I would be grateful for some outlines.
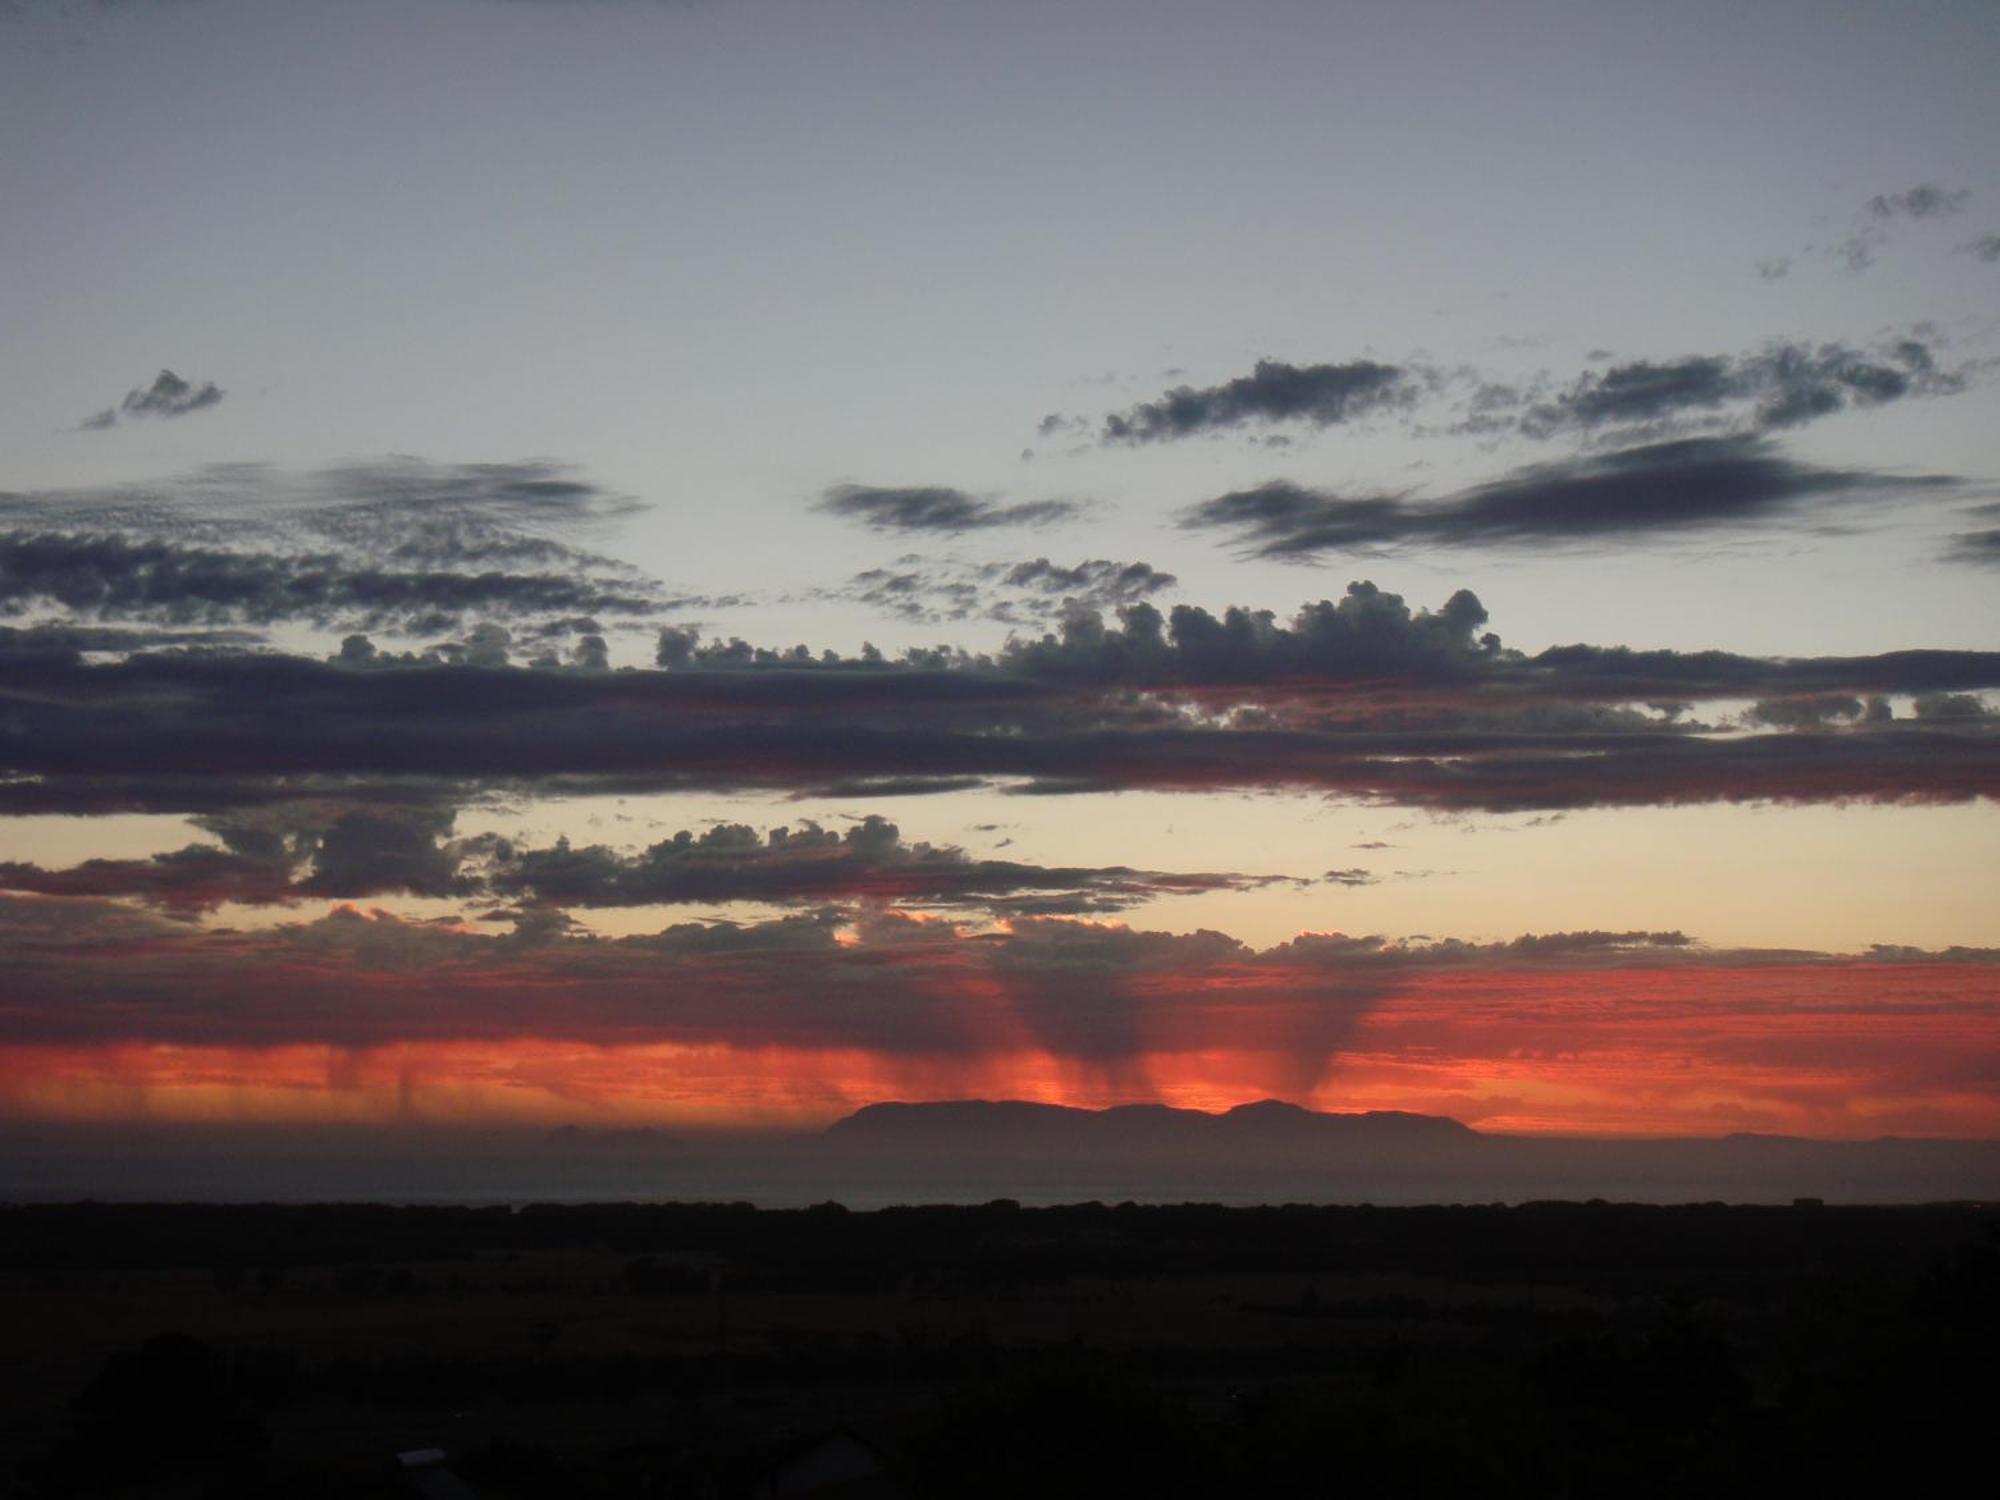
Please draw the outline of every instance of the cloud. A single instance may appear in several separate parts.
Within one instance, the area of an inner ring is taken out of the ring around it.
[[[1078,502],[1056,499],[1000,505],[956,489],[941,487],[886,488],[843,484],[828,490],[815,508],[828,513],[860,521],[876,530],[952,534],[1003,527],[1036,527],[1072,519],[1083,512]]]
[[[0,614],[56,607],[86,619],[266,625],[295,619],[334,628],[386,629],[434,636],[488,614],[529,621],[648,613],[668,605],[651,580],[572,541],[637,506],[546,462],[446,465],[391,459],[291,475],[259,465],[221,465],[165,482],[84,490],[0,494]]]
[[[1967,189],[1947,189],[1934,183],[1923,183],[1902,192],[1876,195],[1869,199],[1857,216],[1857,228],[1829,252],[1851,273],[1858,274],[1873,265],[1880,251],[1889,243],[1894,228],[1903,222],[1945,219],[1960,212],[1971,195]]]
[[[1876,195],[1867,202],[1866,212],[1878,221],[1886,222],[1901,218],[1924,219],[1948,216],[1960,211],[1970,195],[1968,190],[1943,188],[1935,184],[1925,183],[1901,193]]]
[[[193,383],[163,367],[150,386],[130,389],[118,407],[104,409],[84,419],[79,425],[84,430],[106,430],[116,426],[121,413],[127,417],[178,418],[217,406],[224,399],[225,391],[213,382]]]
[[[65,897],[126,898],[184,915],[227,903],[263,905],[329,898],[349,899],[397,894],[439,898],[474,896],[479,888],[461,869],[467,845],[447,842],[455,816],[450,806],[390,802],[374,805],[298,798],[196,819],[221,845],[195,844],[142,859],[97,859],[57,870],[19,861],[0,863],[0,889]]]
[[[1104,443],[1138,444],[1181,439],[1239,426],[1249,422],[1299,422],[1321,429],[1411,402],[1417,389],[1409,370],[1368,360],[1302,366],[1266,359],[1257,361],[1251,374],[1209,387],[1176,386],[1158,398],[1105,418],[1100,436]]]
[[[1123,563],[1107,559],[1089,559],[1063,566],[1042,557],[1016,563],[996,562],[977,564],[909,556],[890,567],[869,569],[855,575],[843,589],[828,591],[828,596],[853,600],[905,619],[939,623],[981,618],[1017,625],[1048,621],[1075,605],[1107,610],[1138,601],[1176,586],[1177,578],[1142,561]]]
[[[194,412],[206,412],[210,406],[220,406],[225,391],[212,380],[205,380],[198,386],[169,370],[160,370],[149,385],[129,390],[117,409],[129,416],[189,416]],[[110,425],[110,412],[106,410],[83,422],[87,429]]]
[[[165,623],[260,624],[299,619],[329,626],[403,630],[424,635],[452,629],[469,616],[488,614],[531,616],[574,613],[645,614],[655,606],[647,590],[638,584],[537,572],[410,570],[371,566],[330,553],[283,555],[234,551],[112,536],[16,532],[0,534],[0,612],[14,613],[49,604],[88,618],[156,620]]]
[[[1859,720],[1866,713],[1879,720],[1889,717],[1889,707],[1885,700],[1875,699],[1865,703],[1859,697],[1836,694],[1759,700],[1744,713],[1745,722],[1776,728],[1819,729],[1831,722]]]
[[[59,870],[23,862],[0,862],[0,890],[64,897],[123,898],[184,915],[227,903],[265,905],[406,895],[563,908],[603,908],[746,902],[761,905],[868,901],[914,908],[972,908],[1008,915],[1103,914],[1173,895],[1257,889],[1289,878],[1212,872],[1174,873],[1123,867],[1056,867],[972,857],[958,847],[904,842],[896,825],[872,814],[842,833],[809,821],[762,831],[740,824],[721,824],[699,833],[686,829],[635,853],[599,845],[530,847],[489,835],[453,840],[454,808],[438,805],[355,805],[330,798],[297,801],[199,819],[222,845],[192,845],[144,859],[94,860]]]
[[[1952,545],[1946,555],[1947,560],[1986,566],[2000,566],[2000,529],[1987,529],[1957,534],[1951,538]]]
[[[2000,262],[2000,234],[1987,234],[1976,238],[1961,246],[1962,250],[1989,264]]]
[[[1030,894],[1043,910],[1110,912],[1165,895],[1255,888],[1276,878],[1211,873],[1177,874],[1121,868],[1052,867],[972,857],[956,847],[904,842],[895,823],[871,814],[842,833],[810,822],[760,832],[744,824],[722,824],[698,834],[686,829],[634,855],[599,846],[573,848],[565,841],[547,850],[503,850],[487,878],[488,889],[503,897],[559,906],[606,907],[690,903],[867,900],[927,906],[1006,905]]]
[[[1104,559],[1090,559],[1071,566],[1054,565],[1046,556],[1007,566],[998,579],[1005,586],[1083,602],[1101,609],[1134,602],[1175,585],[1177,578],[1143,562],[1119,563]]]
[[[210,650],[236,649],[256,644],[263,639],[257,632],[234,630],[183,630],[154,628],[132,629],[112,626],[45,623],[29,627],[0,626],[0,661],[75,663],[86,653],[123,654],[191,647]]]
[[[1260,1091],[1306,1096],[1339,1069],[1511,1056],[1517,1069],[1543,1047],[1671,1070],[1784,1037],[1842,1038],[1847,1055],[1883,1066],[1883,1045],[1919,1039],[1934,1067],[1993,1021],[1992,952],[1877,949],[1855,954],[1709,949],[1676,932],[1539,932],[1496,943],[1315,932],[1260,950],[1218,931],[1172,934],[1103,922],[1021,917],[994,931],[863,908],[823,907],[757,923],[680,923],[634,937],[596,938],[556,919],[523,922],[504,935],[341,908],[317,919],[250,930],[201,930],[95,900],[0,897],[0,938],[10,955],[8,1052],[47,1080],[55,1049],[116,1045],[164,1070],[143,1080],[171,1092],[172,1072],[215,1060],[153,1049],[337,1049],[313,1087],[337,1088],[367,1052],[466,1043],[511,1086],[548,1073],[571,1048],[632,1049],[647,1080],[660,1078],[662,1046],[726,1052],[746,1078],[758,1053],[782,1053],[781,1072],[812,1077],[867,1060],[933,1065],[929,1090],[962,1093],[980,1065],[1040,1054],[1061,1076],[1147,1098],[1171,1058],[1230,1059],[1254,1069]],[[1831,1058],[1822,1045],[1805,1061],[1780,1049],[1767,1066],[1822,1074]],[[1735,1075],[1703,1065],[1704,1092]]]
[[[1479,634],[1488,617],[1477,596],[1461,589],[1438,610],[1412,610],[1402,598],[1364,581],[1350,584],[1342,599],[1303,606],[1286,626],[1278,623],[1274,612],[1231,608],[1218,617],[1196,606],[1178,605],[1168,615],[1144,602],[1120,609],[1115,628],[1087,610],[1066,615],[1058,633],[1012,640],[995,661],[1002,669],[1035,679],[1106,686],[1222,688],[1316,680],[1328,683],[1352,683],[1401,677],[1437,682],[1466,678],[1499,649],[1498,638]]]
[[[1944,475],[1893,476],[1870,470],[1825,468],[1790,459],[1764,438],[1738,436],[1682,439],[1534,466],[1434,502],[1414,502],[1401,496],[1347,497],[1279,480],[1202,502],[1182,513],[1183,528],[1230,530],[1253,556],[1306,561],[1328,552],[1364,553],[1410,546],[1501,545],[1601,542],[1755,521],[1797,518],[1808,509],[1874,496],[1946,487],[1959,481]],[[1691,371],[1674,383],[1684,391],[1701,382]]]
[[[115,425],[120,413],[128,417],[178,418],[219,405],[227,393],[213,382],[192,383],[163,367],[149,387],[133,388],[116,409],[107,408],[84,420],[80,425],[87,430],[104,430]]]
[[[345,813],[324,830],[313,853],[312,873],[299,887],[304,895],[352,899],[396,890],[419,896],[442,897],[469,894],[473,884],[459,874],[459,853],[440,843],[454,821],[449,812],[363,809]]]
[[[1523,435],[1542,440],[1570,431],[1592,432],[1609,427],[1659,428],[1697,418],[1732,421],[1743,429],[1765,431],[1794,427],[1855,407],[1877,406],[1910,397],[1955,394],[1966,388],[1968,373],[1940,369],[1930,345],[1918,338],[1902,338],[1868,354],[1837,343],[1810,346],[1780,341],[1750,356],[1693,356],[1662,362],[1639,360],[1580,375],[1566,390],[1527,409],[1517,425]]]
[[[1419,408],[1433,399],[1453,402],[1457,418],[1441,430],[1459,436],[1513,435],[1539,441],[1575,434],[1623,445],[1700,433],[1748,434],[1791,428],[1841,413],[1913,398],[1956,394],[1968,388],[1978,366],[1944,367],[1926,324],[1866,347],[1776,339],[1747,354],[1697,353],[1583,369],[1558,386],[1546,372],[1523,381],[1466,367],[1444,370],[1421,365],[1391,366],[1365,361],[1304,367],[1262,360],[1252,375],[1207,388],[1180,387],[1105,420],[1100,436],[1105,444],[1134,445],[1206,434],[1250,424],[1295,422],[1323,428],[1356,418],[1389,414],[1415,435],[1432,437],[1439,429],[1424,422]],[[1788,260],[1760,263],[1766,280],[1786,274]],[[1045,438],[1067,430],[1059,413],[1041,425]],[[1278,433],[1255,440],[1263,447],[1281,448],[1291,439]],[[1592,365],[1611,357],[1600,349],[1589,356]]]
[[[186,914],[229,902],[261,904],[280,899],[289,887],[287,874],[269,861],[210,846],[194,845],[145,859],[93,859],[73,867],[52,870],[21,861],[0,862],[0,890],[70,898],[124,898]]]
[[[643,510],[640,502],[582,479],[571,467],[540,458],[498,463],[441,464],[397,456],[294,472],[259,463],[214,464],[162,479],[119,485],[0,494],[0,523],[19,528],[123,533],[208,544],[230,541],[274,547],[306,531],[322,542],[374,556],[432,557],[459,562],[574,556],[566,540]]]
[[[1484,631],[1485,609],[1464,591],[1433,613],[1362,584],[1279,623],[1269,612],[1129,607],[1115,625],[1085,612],[987,659],[916,651],[895,662],[676,639],[667,669],[569,673],[415,660],[352,667],[272,654],[146,654],[98,665],[42,656],[0,663],[0,810],[226,810],[348,790],[362,802],[501,796],[743,789],[788,792],[957,790],[972,781],[1037,792],[1291,787],[1386,803],[1443,808],[1541,809],[1730,800],[1962,800],[2000,792],[2000,740],[1989,717],[1903,719],[1749,735],[1620,705],[1807,696],[1969,694],[2000,684],[2000,653],[1928,652],[1791,660],[1573,645],[1525,657]]]
[[[1866,716],[1759,736],[1633,705],[1974,693],[2000,685],[2000,652],[1903,651],[1865,657],[1785,659],[1572,645],[1529,656],[1501,644],[1479,599],[1465,590],[1426,610],[1362,581],[1281,621],[1272,611],[1127,604],[1113,617],[1078,606],[1042,635],[1019,635],[990,655],[927,647],[888,657],[705,640],[691,628],[661,632],[658,670],[611,669],[585,636],[566,670],[516,665],[510,632],[489,622],[459,641],[420,654],[384,652],[357,635],[330,662],[281,653],[167,647],[96,660],[75,640],[31,630],[1,640],[0,673],[0,812],[232,811],[313,799],[359,808],[460,805],[469,798],[749,789],[800,795],[905,795],[986,785],[1037,792],[1296,787],[1367,800],[1433,807],[1550,808],[1714,800],[1954,799],[1994,795],[1999,744],[1989,720]],[[443,888],[437,870],[404,886]]]

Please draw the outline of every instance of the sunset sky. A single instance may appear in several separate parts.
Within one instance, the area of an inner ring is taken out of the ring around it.
[[[1423,1110],[1497,1132],[2000,1137],[2000,12],[1985,0],[1461,4],[1142,0],[0,0],[0,1123],[42,1125],[815,1127],[872,1100],[962,1098]]]

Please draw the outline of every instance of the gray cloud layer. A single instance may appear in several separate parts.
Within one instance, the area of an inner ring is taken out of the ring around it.
[[[1794,427],[1855,407],[1877,406],[1909,397],[1955,394],[1966,388],[1967,373],[1940,369],[1932,348],[1923,340],[1905,337],[1871,353],[1835,343],[1815,346],[1781,342],[1748,356],[1703,355],[1662,362],[1634,361],[1583,374],[1555,396],[1534,402],[1521,416],[1516,429],[1527,437],[1544,439],[1571,431],[1591,432],[1617,426],[1651,427],[1704,417],[1733,421],[1759,432]]]
[[[722,824],[699,834],[685,830],[633,854],[598,845],[531,848],[493,837],[452,839],[453,810],[443,806],[371,807],[332,799],[303,800],[198,820],[222,845],[192,845],[145,859],[99,859],[59,870],[22,862],[0,862],[0,889],[51,896],[131,899],[182,914],[226,903],[265,904],[406,894],[568,909],[747,902],[773,904],[873,901],[910,907],[975,908],[1001,915],[1099,914],[1120,911],[1161,896],[1262,887],[1281,878],[1220,873],[1171,873],[1119,867],[1057,867],[974,857],[955,847],[905,843],[895,824],[871,815],[843,833],[810,822],[758,831],[744,824]]]
[[[726,1042],[735,1046],[864,1047],[895,1056],[979,1056],[1023,1038],[1059,1056],[1108,1067],[1147,1053],[1224,1045],[1289,1060],[1289,1088],[1311,1088],[1364,1015],[1428,973],[1603,973],[1781,966],[1836,970],[1856,960],[1832,953],[1705,949],[1676,932],[1548,932],[1495,943],[1314,934],[1259,950],[1215,931],[1183,934],[1020,917],[1004,932],[970,935],[949,924],[832,907],[754,923],[683,923],[617,940],[575,935],[559,922],[522,923],[511,935],[488,936],[348,909],[263,931],[201,931],[102,902],[0,898],[0,936],[14,960],[8,1003],[16,1041],[51,1044],[101,1041],[106,1034],[178,1045],[380,1044],[417,1039],[569,1038],[590,1042]],[[1991,965],[1992,950],[1875,950],[1862,957],[1873,965]],[[1827,1010],[1852,1013],[1851,993],[1826,1000]],[[1910,1003],[1907,989],[1881,1002],[1893,1014]]]
[[[1209,387],[1179,386],[1155,399],[1105,419],[1101,435],[1103,442],[1137,444],[1179,439],[1240,426],[1251,421],[1274,422],[1298,421],[1316,427],[1331,426],[1414,400],[1416,386],[1409,371],[1369,360],[1300,366],[1269,359],[1258,361],[1251,374]]]
[[[84,619],[267,625],[294,619],[326,626],[438,634],[487,615],[523,620],[649,613],[662,605],[655,586],[632,570],[550,534],[576,535],[633,510],[635,505],[548,463],[441,465],[394,459],[297,475],[254,465],[217,466],[165,484],[29,494],[0,492],[0,616],[58,607]]]
[[[1511,545],[1601,541],[1805,514],[1808,507],[1867,496],[1941,488],[1958,482],[1946,475],[1895,477],[1862,470],[1824,468],[1789,459],[1763,438],[1740,436],[1678,440],[1525,468],[1505,478],[1431,503],[1391,496],[1350,498],[1281,481],[1199,502],[1182,515],[1182,527],[1231,531],[1255,556],[1305,560],[1327,552],[1363,553],[1412,545]]]
[[[1079,605],[1102,610],[1133,603],[1176,586],[1176,577],[1140,561],[1122,563],[1107,559],[1086,559],[1071,565],[1056,564],[1044,556],[1017,563],[967,564],[908,555],[891,567],[867,569],[853,577],[844,589],[829,592],[830,597],[851,599],[909,620],[947,622],[983,618],[1013,625],[1042,624]]]
[[[1002,505],[947,487],[891,488],[845,485],[829,489],[815,508],[831,514],[857,520],[879,531],[955,534],[1004,527],[1035,527],[1075,518],[1083,509],[1074,501],[1054,499]]]
[[[1793,428],[1847,411],[1913,398],[1956,394],[1969,387],[1974,369],[1943,367],[1930,329],[1921,327],[1868,348],[1778,340],[1748,354],[1704,353],[1659,360],[1639,359],[1579,372],[1560,385],[1544,374],[1525,384],[1467,368],[1446,372],[1421,364],[1387,365],[1368,360],[1304,366],[1261,360],[1250,375],[1205,388],[1183,386],[1104,420],[1100,439],[1107,444],[1142,444],[1202,435],[1255,422],[1324,428],[1364,416],[1391,413],[1415,432],[1429,432],[1420,409],[1432,400],[1451,400],[1460,414],[1446,429],[1459,434],[1516,436],[1541,441],[1568,434],[1626,443],[1700,433],[1753,433]],[[1041,425],[1044,438],[1067,428],[1066,418],[1050,417]]]
[[[2000,792],[2000,721],[1952,705],[2000,682],[2000,653],[1922,652],[1793,661],[1571,645],[1525,657],[1484,631],[1486,610],[1464,591],[1433,613],[1362,583],[1281,623],[1269,612],[1128,606],[1115,624],[1085,611],[992,657],[914,650],[897,661],[705,641],[681,631],[662,643],[663,670],[537,672],[497,664],[385,661],[348,651],[340,665],[272,654],[153,653],[95,666],[48,650],[0,660],[0,811],[190,810],[217,813],[316,796],[420,805],[512,790],[550,795],[738,787],[808,793],[949,790],[980,782],[1039,792],[1290,787],[1427,807],[1550,808],[1721,800],[1956,800]],[[1630,705],[1835,696],[1938,697],[1933,712],[1761,734],[1728,733]]]

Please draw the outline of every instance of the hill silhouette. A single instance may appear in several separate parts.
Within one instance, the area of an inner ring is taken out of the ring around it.
[[[990,1151],[1018,1146],[1063,1145],[1085,1149],[1206,1148],[1233,1151],[1263,1147],[1339,1147],[1461,1144],[1476,1139],[1479,1133],[1452,1118],[1396,1111],[1322,1112],[1267,1098],[1215,1113],[1156,1104],[1126,1105],[1097,1110],[1017,1100],[965,1100],[918,1103],[887,1102],[868,1105],[828,1127],[825,1138],[836,1143],[898,1149]]]

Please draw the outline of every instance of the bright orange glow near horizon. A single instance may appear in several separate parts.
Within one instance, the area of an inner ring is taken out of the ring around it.
[[[240,1124],[246,1127],[346,1125],[666,1127],[699,1130],[813,1129],[872,1101],[987,1097],[1092,1107],[1147,1101],[1212,1111],[1274,1095],[1324,1110],[1394,1109],[1452,1116],[1488,1132],[1604,1136],[1714,1136],[1742,1130],[1834,1138],[1880,1135],[2000,1138],[2000,1107],[1987,1084],[2000,1001],[1987,965],[1852,963],[1564,971],[1481,969],[1429,972],[1366,1016],[1309,1088],[1300,1089],[1301,1059],[1274,1045],[1284,1027],[1259,1027],[1257,1015],[1211,1016],[1218,1041],[1096,1061],[1020,1044],[967,1053],[892,1053],[866,1047],[579,1040],[541,1037],[393,1041],[371,1046],[112,1043],[0,1047],[0,1114],[18,1121]]]

